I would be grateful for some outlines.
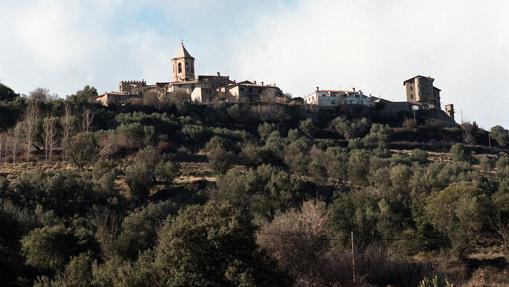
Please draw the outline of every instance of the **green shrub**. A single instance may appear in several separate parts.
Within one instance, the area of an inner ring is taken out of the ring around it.
[[[107,200],[109,194],[100,193],[96,192],[91,180],[82,174],[72,171],[60,171],[55,173],[45,172],[26,173],[22,175],[14,182],[13,187],[5,197],[17,207],[35,210],[38,205],[45,211],[50,211],[54,212],[56,216],[62,217],[86,214],[93,205],[108,205]]]
[[[367,180],[367,175],[369,171],[369,157],[364,150],[353,150],[350,154],[348,162],[348,173],[350,181],[355,184],[359,185],[363,185]]]
[[[276,126],[275,124],[267,123],[264,122],[258,126],[258,134],[261,139],[261,140],[265,141],[272,132],[276,131]]]
[[[160,232],[158,244],[155,250],[155,264],[161,272],[161,281],[164,285],[177,286],[287,286],[286,278],[277,268],[276,264],[264,253],[260,252],[256,244],[254,235],[255,229],[248,214],[229,205],[211,202],[204,206],[193,206],[181,211],[177,217],[166,224]]]
[[[299,130],[305,135],[309,137],[313,137],[315,133],[316,133],[318,129],[314,124],[312,120],[313,119],[308,118],[308,119],[301,121],[299,125]]]
[[[148,197],[150,188],[156,183],[155,172],[156,165],[161,161],[161,156],[154,148],[150,147],[139,151],[126,169],[125,172],[126,179],[131,191],[131,195],[134,200],[141,200]]]
[[[59,272],[52,280],[45,276],[38,278],[36,282],[34,283],[34,287],[81,287],[92,286],[92,268],[93,260],[88,253],[83,253],[79,255],[72,258],[63,271]]]
[[[92,177],[94,184],[98,187],[100,191],[104,191],[108,192],[112,190],[114,186],[116,177],[117,177],[117,173],[114,162],[110,160],[99,160],[94,164],[92,172]]]
[[[232,152],[228,151],[221,147],[217,147],[210,149],[207,153],[207,157],[210,165],[213,170],[218,174],[223,174],[227,171],[233,166],[234,162],[234,155]]]
[[[432,194],[426,207],[426,211],[434,227],[447,236],[451,244],[456,255],[462,256],[466,251],[477,243],[480,233],[489,222],[489,216],[492,205],[490,199],[473,185],[464,183],[452,185],[439,192]]]
[[[161,160],[157,165],[155,168],[154,173],[156,180],[161,183],[167,184],[171,184],[174,180],[176,178],[180,175],[180,165],[177,163],[167,160]]]
[[[410,159],[417,162],[421,164],[423,164],[427,163],[428,159],[428,152],[425,151],[420,149],[415,149],[411,152]]]
[[[365,117],[360,120],[355,120],[351,122],[342,117],[338,117],[330,122],[331,129],[348,140],[365,136],[369,132],[371,125],[369,121]]]
[[[28,264],[37,268],[49,270],[62,270],[72,257],[96,247],[93,247],[90,242],[91,238],[85,238],[74,233],[72,229],[68,228],[63,225],[57,225],[53,226],[47,226],[33,230],[21,240],[22,247],[22,251],[27,260]]]
[[[465,150],[463,145],[461,144],[454,144],[451,148],[449,152],[450,153],[453,160],[457,162],[463,162],[467,160],[467,158]]]
[[[491,137],[496,140],[499,145],[503,147],[507,146],[509,143],[509,131],[503,128],[502,126],[498,125],[491,128]]]
[[[96,139],[93,133],[88,132],[84,133],[80,133],[75,136],[68,141],[65,145],[66,154],[70,157],[71,161],[80,169],[82,169],[87,165],[92,163],[98,158],[100,150]]]
[[[116,247],[118,254],[125,258],[136,259],[141,252],[151,248],[155,245],[157,238],[157,232],[165,219],[170,215],[176,215],[179,207],[179,206],[173,202],[165,201],[166,202],[154,203],[150,203],[146,206],[129,212],[123,220],[121,227],[121,231],[116,241]]]
[[[308,153],[310,148],[310,141],[306,138],[302,137],[292,142],[286,146],[284,153],[284,159],[285,163],[293,173],[304,175],[307,174],[307,169],[309,161],[309,157]]]

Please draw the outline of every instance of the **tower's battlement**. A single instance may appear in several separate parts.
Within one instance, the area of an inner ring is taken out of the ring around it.
[[[120,81],[120,84],[144,84],[142,85],[146,84],[146,81],[144,80],[138,81],[134,80],[130,81]]]
[[[124,93],[128,93],[132,91],[132,89],[137,88],[145,87],[146,85],[146,81],[144,80],[139,81],[135,80],[133,81],[120,81],[119,84],[119,91]]]

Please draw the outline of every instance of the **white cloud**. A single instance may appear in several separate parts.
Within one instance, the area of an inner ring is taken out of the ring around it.
[[[5,44],[0,44],[0,81],[10,86],[18,92],[27,93],[37,87],[46,87],[62,96],[68,95],[88,84],[95,85],[100,92],[116,89],[118,81],[144,79],[150,82],[161,81],[169,81],[171,72],[169,61],[176,51],[180,40],[184,38],[191,52],[198,57],[197,70],[203,72],[223,71],[229,58],[228,54],[225,50],[225,43],[230,43],[228,38],[240,26],[246,27],[244,19],[253,19],[253,15],[231,15],[231,6],[238,10],[261,9],[250,3],[239,3],[233,0],[194,0],[190,1],[166,0],[93,0],[89,1],[45,0],[36,1],[22,0],[3,0],[0,9],[0,34]]]
[[[355,86],[375,95],[394,100],[404,100],[402,81],[417,74],[430,75],[436,78],[435,84],[443,90],[442,104],[455,102],[460,120],[460,110],[464,110],[465,120],[476,120],[487,128],[497,122],[509,126],[509,118],[505,117],[509,102],[506,97],[509,93],[509,87],[506,83],[509,73],[509,2],[500,0],[487,2],[455,0],[447,1],[433,0],[429,1],[363,0],[358,1],[336,0],[308,1],[300,0],[295,7],[264,15],[252,33],[238,41],[235,59],[238,63],[240,76],[274,81],[295,96],[301,96],[313,90],[315,86],[334,88]]]
[[[396,100],[404,100],[402,81],[416,74],[430,75],[436,78],[436,85],[443,90],[442,103],[456,103],[459,121],[461,109],[466,120],[478,120],[485,128],[500,122],[509,128],[506,111],[509,106],[507,80],[509,76],[509,2],[502,0],[483,1],[477,0],[422,1],[414,0],[323,0],[267,1],[203,0],[182,1],[146,0],[37,1],[21,0],[2,0],[0,19],[0,80],[18,91],[26,93],[39,86],[46,87],[64,97],[90,83],[102,91],[115,89],[119,80],[144,79],[150,82],[170,80],[170,61],[182,37],[196,60],[199,73],[214,73],[220,71],[237,79],[245,78],[276,83],[295,96],[303,96],[317,86],[331,88],[354,86],[374,95]]]
[[[118,1],[103,1],[89,2],[44,0],[36,2],[29,1],[7,4],[3,7],[0,31],[8,45],[0,45],[0,79],[16,90],[25,93],[38,86],[47,87],[62,96],[72,93],[87,84],[95,85],[101,91],[115,89],[119,80],[147,78],[153,81],[164,80],[169,77],[169,68],[168,59],[178,39],[172,35],[163,35],[148,25],[139,25],[126,31],[121,26],[122,17],[130,14],[129,9],[123,9],[125,3]]]

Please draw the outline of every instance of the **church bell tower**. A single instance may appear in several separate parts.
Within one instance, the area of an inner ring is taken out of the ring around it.
[[[182,42],[176,56],[171,60],[172,64],[173,73],[172,74],[172,82],[179,82],[190,81],[195,80],[194,59],[185,48],[183,42]]]

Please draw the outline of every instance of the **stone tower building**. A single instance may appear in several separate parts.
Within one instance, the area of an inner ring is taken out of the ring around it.
[[[185,48],[183,42],[182,42],[177,54],[171,61],[173,70],[172,78],[172,82],[180,82],[191,81],[195,80],[194,59]]]
[[[404,84],[407,96],[407,101],[411,103],[424,104],[431,108],[440,109],[440,94],[441,90],[433,86],[434,79],[430,77],[420,76],[420,75],[413,78],[407,80],[402,84]]]

